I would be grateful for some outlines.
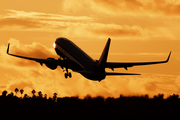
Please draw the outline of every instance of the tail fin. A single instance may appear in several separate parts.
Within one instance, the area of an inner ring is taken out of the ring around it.
[[[98,65],[100,68],[105,68],[105,65],[107,60],[109,48],[111,40],[110,38],[109,38],[103,51],[99,60]]]

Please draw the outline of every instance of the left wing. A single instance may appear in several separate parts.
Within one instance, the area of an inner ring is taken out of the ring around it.
[[[109,62],[106,63],[106,68],[109,68],[113,70],[115,68],[125,68],[127,71],[127,67],[130,67],[144,65],[149,65],[154,64],[167,63],[168,62],[171,54],[171,52],[170,52],[168,57],[167,60],[163,61],[149,62],[142,62],[128,63],[123,63]]]
[[[42,59],[36,58],[26,57],[12,54],[9,53],[9,48],[10,44],[9,42],[7,50],[7,54],[13,56],[21,58],[30,60],[35,61],[41,64],[42,66],[43,63],[47,65],[50,64],[48,65],[53,65],[57,66],[58,65],[62,67],[66,66],[67,65],[67,61],[63,60],[57,60],[53,58]]]

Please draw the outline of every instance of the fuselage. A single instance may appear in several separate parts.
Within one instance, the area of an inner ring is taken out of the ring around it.
[[[56,53],[64,59],[67,59],[71,65],[70,68],[71,69],[74,71],[78,72],[84,76],[85,77],[92,80],[97,80],[99,81],[105,78],[105,69],[99,69],[96,61],[92,59],[92,58],[76,45],[71,41],[66,38],[64,38],[60,37],[62,38],[57,38],[55,42],[55,49]]]

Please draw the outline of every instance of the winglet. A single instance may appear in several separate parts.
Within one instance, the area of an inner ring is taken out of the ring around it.
[[[166,61],[167,62],[168,62],[171,54],[171,50],[169,54],[169,55]]]
[[[9,53],[9,49],[10,43],[8,43],[7,52],[8,55]]]

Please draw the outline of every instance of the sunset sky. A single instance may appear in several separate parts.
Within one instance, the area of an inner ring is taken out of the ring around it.
[[[27,1],[23,0],[1,0],[0,3],[0,92],[7,90],[10,94],[15,88],[24,89],[24,92],[31,96],[31,91],[34,89],[50,96],[51,96],[56,92],[59,97],[68,96],[76,96],[83,97],[88,94],[94,96],[100,95],[106,97],[119,97],[120,94],[127,95],[142,95],[147,94],[151,97],[159,93],[163,93],[166,97],[173,94],[180,94],[180,7],[180,0],[31,0]],[[53,57],[57,59],[59,57],[55,52],[53,45],[57,37],[65,37],[71,40],[94,59],[98,60],[105,45],[108,38],[112,39],[108,59],[108,61],[115,62],[145,62],[166,60],[170,51],[172,51],[171,57],[168,63],[156,65],[143,66],[128,68],[128,72],[124,68],[115,69],[115,72],[119,72],[140,73],[140,76],[107,76],[106,79],[100,82],[88,80],[78,73],[72,72],[72,78],[68,79],[64,78],[63,70],[59,67],[55,70],[51,70],[44,65],[42,66],[38,63],[6,55],[7,44],[11,42],[10,49],[10,53],[29,57],[44,58]]]

